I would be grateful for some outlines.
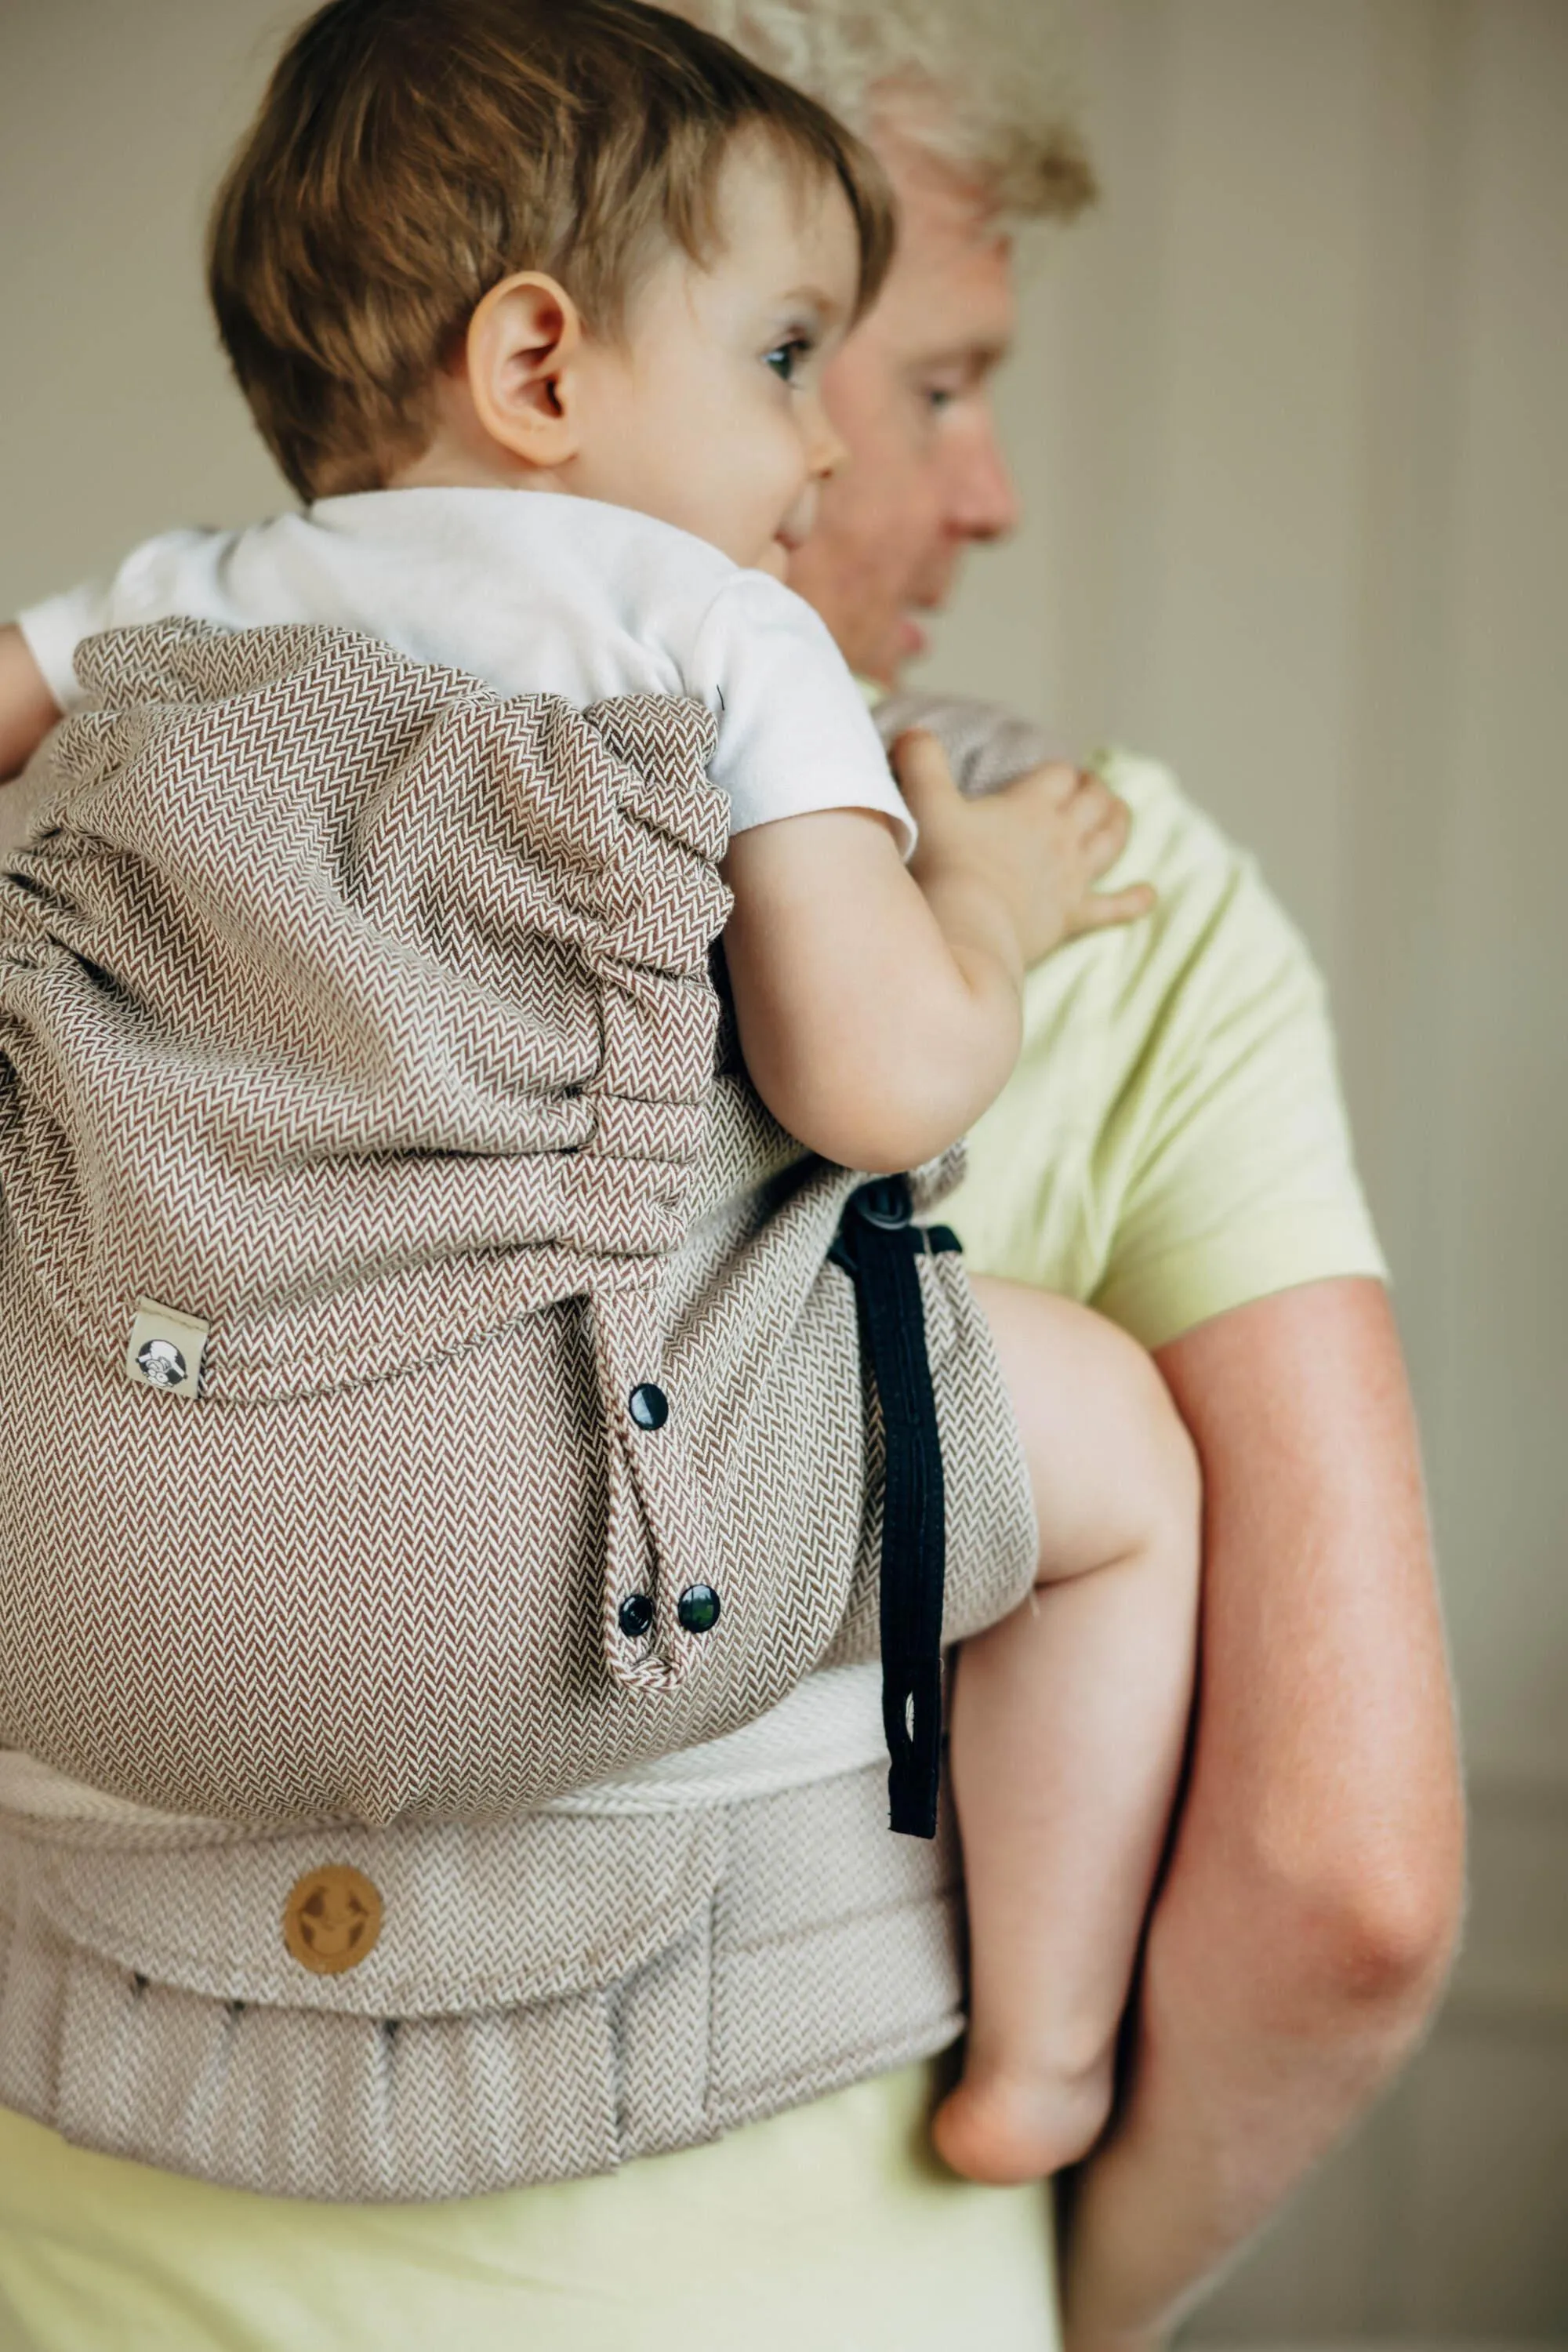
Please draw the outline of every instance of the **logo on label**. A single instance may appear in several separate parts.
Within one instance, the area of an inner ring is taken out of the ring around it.
[[[126,1376],[135,1383],[150,1387],[167,1397],[195,1399],[200,1395],[203,1361],[210,1329],[205,1320],[169,1307],[155,1300],[139,1299],[122,1361]]]
[[[154,1385],[163,1388],[176,1387],[186,1379],[186,1362],[178,1349],[165,1339],[154,1339],[142,1345],[135,1359],[142,1376]]]

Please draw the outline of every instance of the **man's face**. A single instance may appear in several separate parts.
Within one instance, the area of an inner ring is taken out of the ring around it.
[[[1005,535],[1018,519],[1016,495],[998,445],[989,395],[989,375],[1011,340],[1015,315],[1010,246],[973,190],[891,130],[875,143],[900,195],[900,230],[897,259],[876,307],[828,363],[822,388],[828,416],[850,455],[847,470],[822,487],[817,523],[808,542],[791,555],[788,580],[824,616],[853,669],[889,685],[927,643],[917,616],[946,603],[967,544]]]

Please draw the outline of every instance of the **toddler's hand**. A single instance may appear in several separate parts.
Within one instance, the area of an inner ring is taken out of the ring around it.
[[[921,832],[910,871],[918,884],[961,869],[972,875],[1005,904],[1026,967],[1088,931],[1138,919],[1151,910],[1156,895],[1148,884],[1101,893],[1093,887],[1122,854],[1131,820],[1127,806],[1095,772],[1052,761],[1029,772],[996,793],[968,800],[959,793],[937,737],[917,728],[899,736],[891,751],[895,772]]]

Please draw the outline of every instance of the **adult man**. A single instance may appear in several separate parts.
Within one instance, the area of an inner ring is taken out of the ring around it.
[[[1123,1061],[1110,1033],[1128,1012],[1079,974],[1038,973],[1024,1065],[972,1144],[972,1181],[952,1210],[973,1255],[1012,1276],[1074,1284],[1151,1345],[1200,1448],[1207,1494],[1203,1677],[1192,1772],[1166,1885],[1153,1913],[1129,2082],[1119,2125],[1086,2171],[1074,2204],[1064,2296],[1072,2350],[1152,2340],[1336,2135],[1409,2044],[1438,1986],[1458,1910],[1460,1831],[1446,1684],[1405,1377],[1387,1301],[1349,1215],[1329,1214],[1287,1171],[1302,1132],[1263,1145],[1271,1090],[1284,1127],[1315,1089],[1331,1123],[1333,1078],[1305,962],[1266,902],[1232,903],[1194,961],[1163,958],[1165,988]],[[852,456],[793,575],[865,674],[889,687],[923,641],[914,613],[942,604],[965,546],[1005,532],[1015,508],[986,400],[986,378],[1012,330],[1008,213],[1072,215],[1089,190],[1077,142],[1051,104],[1048,30],[1016,11],[894,7],[850,40],[851,11],[825,0],[804,12],[684,0],[693,14],[825,96],[874,139],[901,199],[900,257],[884,299],[832,372],[831,412]],[[1128,782],[1137,811],[1130,866],[1161,884],[1168,942],[1184,929],[1182,900],[1220,905],[1232,856],[1165,788]],[[1063,1131],[1096,1114],[1095,1157],[1139,1090],[1148,1128],[1119,1171],[1101,1157],[1069,1210],[1041,1163],[1059,1145],[1042,1118],[1055,1058],[1071,1071],[1052,1106]],[[1151,1095],[1180,1089],[1173,1068],[1147,1084],[1152,1019],[1190,1031],[1184,1051],[1213,1084],[1204,1119],[1188,1127]],[[1205,1049],[1202,1028],[1251,1013],[1255,1033],[1229,1062]],[[1122,940],[1100,961],[1133,965],[1140,950]]]
[[[980,1262],[1094,1297],[1153,1346],[1203,1451],[1210,1500],[1204,1688],[1192,1779],[1167,1885],[1156,1911],[1122,2118],[1078,2194],[1067,2279],[1071,2352],[1153,2342],[1192,2286],[1244,2236],[1373,2088],[1415,2032],[1440,1975],[1457,1904],[1457,1830],[1447,1698],[1402,1374],[1343,1146],[1316,986],[1295,942],[1237,858],[1152,770],[1124,772],[1138,820],[1131,864],[1161,885],[1156,922],[1047,974],[1033,1000],[1028,1056],[975,1145],[974,1175],[955,1213]],[[385,2216],[252,2200],[80,2155],[23,2126],[0,2141],[12,2252],[0,2258],[0,2315],[24,2344],[502,2344],[586,2351],[751,2344],[1025,2347],[1045,2341],[1043,2203],[941,2181],[915,2153],[926,2077],[910,2069],[618,2177]],[[905,246],[886,299],[836,369],[835,416],[855,456],[797,578],[866,674],[890,685],[919,641],[911,612],[942,603],[966,545],[1005,530],[1014,512],[984,396],[1012,316],[997,206],[1064,212],[1087,191],[1084,172],[1000,13],[989,27],[927,7],[767,6],[726,29],[869,120],[905,198]],[[1225,1051],[1210,1055],[1220,1012],[1232,1015]]]

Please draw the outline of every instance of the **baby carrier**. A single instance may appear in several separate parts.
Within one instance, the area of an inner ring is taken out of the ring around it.
[[[748,1088],[721,1007],[726,804],[704,775],[713,721],[693,702],[510,698],[345,631],[161,625],[90,640],[79,658],[94,706],[56,731],[30,832],[0,890],[0,1742],[105,1803],[22,1805],[0,1819],[0,2097],[92,2144],[262,2189],[349,2197],[445,2195],[580,2170],[698,2137],[849,2075],[813,2052],[800,1990],[748,1955],[775,2053],[794,2033],[805,2067],[721,2062],[724,1969],[748,1967],[722,1900],[745,1807],[637,1824],[549,1810],[590,1784],[752,1722],[814,1670],[881,1656],[894,1825],[936,1828],[941,1645],[1005,1613],[1032,1580],[1033,1524],[1016,1435],[989,1339],[947,1234],[917,1222],[955,1179],[956,1161],[877,1184],[800,1153]],[[880,1923],[941,1898],[952,1864],[865,1854],[858,1810],[837,1831]],[[847,2072],[934,2046],[932,2018],[902,2016],[889,1970]],[[778,1853],[827,1832],[837,1799],[798,1788],[762,1801]],[[808,1931],[782,1898],[774,1942]],[[356,2084],[329,2116],[312,2086]],[[936,2031],[953,2031],[949,1961]]]

